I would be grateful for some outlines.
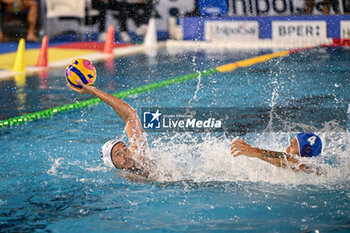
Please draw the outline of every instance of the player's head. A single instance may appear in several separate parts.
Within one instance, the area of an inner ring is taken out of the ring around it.
[[[322,142],[319,136],[316,135],[312,133],[300,133],[296,135],[296,136],[298,143],[299,151],[299,155],[303,157],[311,157],[318,156],[322,151]]]
[[[124,142],[120,140],[115,139],[111,140],[110,140],[103,145],[101,149],[101,157],[103,160],[106,166],[110,167],[114,167],[118,169],[130,169],[133,165],[133,161],[131,158],[131,153]]]
[[[311,157],[318,156],[322,151],[322,142],[319,136],[316,135],[312,133],[299,133],[292,139],[290,144],[288,148],[286,150],[287,153],[292,154],[296,154],[302,157]]]

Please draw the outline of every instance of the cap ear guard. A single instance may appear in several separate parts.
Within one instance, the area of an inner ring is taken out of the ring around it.
[[[100,151],[101,158],[106,166],[113,168],[113,167],[117,168],[113,162],[112,159],[112,150],[115,145],[123,141],[115,139],[114,139],[107,141],[101,148],[101,153]]]
[[[313,151],[311,146],[309,145],[303,145],[300,151],[300,156],[305,157],[310,157],[312,153],[312,151]]]
[[[318,156],[322,151],[322,141],[319,136],[316,135],[312,133],[300,133],[296,135],[297,143],[298,141],[299,155],[302,157],[311,157]]]

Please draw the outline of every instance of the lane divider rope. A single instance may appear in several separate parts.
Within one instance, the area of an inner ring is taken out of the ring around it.
[[[227,64],[210,69],[181,76],[166,80],[142,86],[128,90],[119,92],[112,95],[122,99],[126,98],[132,95],[139,94],[157,89],[163,87],[165,87],[198,78],[200,76],[202,77],[216,73],[220,73],[229,72],[240,67],[245,67],[253,65],[258,63],[262,63],[274,58],[287,56],[287,55],[292,53],[288,51],[280,51],[282,52],[273,53],[247,59],[232,63]],[[45,110],[27,114],[20,116],[0,121],[0,128],[14,125],[23,124],[23,123],[39,119],[47,118],[61,112],[78,109],[85,108],[96,105],[102,101],[98,98],[93,98],[91,99],[85,100],[52,108]]]

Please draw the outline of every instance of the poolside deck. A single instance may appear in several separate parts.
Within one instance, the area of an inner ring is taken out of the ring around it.
[[[83,57],[92,61],[102,60],[113,57],[124,56],[139,53],[141,53],[147,49],[152,49],[152,47],[134,44],[116,43],[114,44],[114,48],[111,54],[103,52],[104,43],[100,42],[81,42],[73,42],[49,43],[48,54],[48,67],[37,67],[36,65],[39,59],[40,43],[27,43],[24,53],[25,71],[21,72],[13,71],[14,62],[16,57],[18,43],[11,42],[7,43],[0,43],[0,81],[5,80],[12,79],[15,75],[22,74],[32,75],[48,68],[49,69],[60,68],[64,67],[72,60],[79,57]]]
[[[48,55],[48,63],[47,67],[40,67],[36,66],[39,57],[40,43],[27,43],[24,55],[25,65],[26,67],[24,72],[16,72],[12,69],[14,64],[18,43],[0,43],[0,81],[14,78],[16,75],[23,74],[31,75],[36,74],[43,70],[48,69],[63,68],[72,60],[79,57],[83,57],[92,61],[99,61],[114,57],[119,57],[142,53],[159,48],[165,47],[169,50],[185,49],[189,50],[194,49],[218,50],[233,49],[271,49],[275,51],[290,50],[296,50],[305,48],[322,47],[332,47],[336,46],[343,47],[350,47],[350,40],[339,40],[328,38],[329,39],[317,40],[284,40],[282,41],[266,39],[261,39],[253,41],[220,42],[169,40],[165,42],[159,42],[151,46],[142,44],[135,44],[115,43],[112,53],[103,53],[104,42],[89,42],[85,41],[77,42],[49,42]]]

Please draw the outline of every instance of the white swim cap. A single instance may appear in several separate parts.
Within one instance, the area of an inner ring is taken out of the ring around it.
[[[108,141],[102,146],[101,151],[101,157],[105,165],[112,168],[114,167],[117,168],[113,162],[112,159],[112,150],[115,145],[123,141],[115,139],[113,139]]]

